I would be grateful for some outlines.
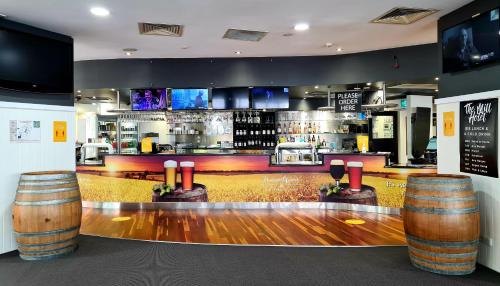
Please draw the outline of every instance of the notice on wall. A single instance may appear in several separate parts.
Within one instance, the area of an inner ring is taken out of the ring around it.
[[[394,137],[394,120],[393,116],[382,116],[378,115],[380,116],[373,116],[372,119],[372,133],[373,139],[393,139]]]
[[[455,113],[452,111],[448,112],[444,112],[443,115],[443,130],[444,136],[449,137],[455,136]]]
[[[41,132],[40,121],[13,120],[9,120],[9,125],[10,141],[13,142],[23,143],[23,142],[27,143],[34,142],[41,142]]]
[[[498,178],[498,121],[498,99],[488,99],[477,101],[461,102],[460,107],[460,171],[466,173]]]
[[[65,121],[54,121],[53,124],[53,141],[56,142],[66,142],[67,140],[67,122]]]
[[[362,91],[346,91],[342,92],[335,92],[335,111],[341,113],[361,113],[362,98],[362,94],[363,95]]]

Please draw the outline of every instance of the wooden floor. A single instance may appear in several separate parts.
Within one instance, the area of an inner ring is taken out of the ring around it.
[[[211,210],[207,209],[136,211],[108,210],[84,208],[81,229],[82,234],[110,237],[179,242],[229,244],[284,245],[315,245],[348,246],[399,245],[406,245],[402,221],[400,216],[371,213],[328,210]],[[366,222],[361,225],[351,225],[344,222],[349,219],[360,219]]]

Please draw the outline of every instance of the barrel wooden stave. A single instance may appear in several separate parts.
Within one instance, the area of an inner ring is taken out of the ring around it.
[[[82,210],[81,199],[76,174],[72,172],[39,172],[22,174],[20,179],[13,211],[13,222],[16,233],[16,239],[21,258],[28,260],[37,260],[54,258],[72,252],[76,249]]]
[[[409,248],[410,259],[415,266],[424,270],[442,274],[455,275],[462,275],[472,273],[475,269],[479,240],[479,211],[477,199],[474,194],[470,178],[463,176],[441,175],[412,175],[408,177],[407,191],[405,198],[405,206],[403,212],[404,225]]]

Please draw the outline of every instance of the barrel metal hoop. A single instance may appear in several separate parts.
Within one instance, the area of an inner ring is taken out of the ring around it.
[[[75,241],[75,243],[68,246],[63,247],[50,250],[46,250],[32,251],[27,251],[19,250],[20,253],[25,254],[39,254],[55,252],[60,251],[71,248],[74,248],[76,243]]]
[[[78,181],[75,177],[75,179],[67,180],[47,181],[22,181],[24,180],[19,181],[19,186],[49,186],[54,185],[73,184],[78,183]]]
[[[471,192],[473,188],[472,185],[458,185],[460,186],[454,185],[434,185],[430,186],[428,185],[422,186],[414,184],[409,182],[407,185],[407,188],[412,189],[414,189],[422,191],[438,191],[449,192],[460,191],[471,190]]]
[[[412,258],[415,262],[424,263],[437,266],[450,267],[456,267],[471,266],[475,266],[476,262],[477,261],[461,262],[454,262],[450,263],[446,262],[438,262],[417,257],[411,254],[410,253],[411,260]]]
[[[62,174],[58,174],[32,175],[28,175],[22,174],[20,180],[23,181],[44,181],[63,180],[72,179],[76,178],[76,174],[74,172],[72,173]]]
[[[442,179],[432,179],[432,177],[423,177],[425,178],[413,177],[409,176],[408,178],[408,182],[410,183],[427,184],[451,184],[449,183],[458,184],[472,184],[472,180],[469,178],[458,179],[452,178],[446,179],[440,180]]]
[[[468,258],[473,257],[473,258],[477,256],[478,251],[469,252],[463,253],[440,253],[429,251],[423,250],[410,246],[408,246],[409,249],[414,252],[425,255],[433,257],[452,258]]]
[[[64,192],[69,191],[79,191],[79,187],[77,186],[74,187],[66,188],[53,189],[45,190],[17,190],[17,193],[24,194],[47,194]]]
[[[476,197],[472,197],[452,198],[441,197],[429,196],[421,196],[408,193],[406,193],[406,197],[419,200],[437,201],[448,202],[458,202],[475,201],[476,199]]]
[[[76,226],[68,229],[57,230],[42,232],[23,233],[15,232],[16,237],[31,237],[44,236],[48,236],[58,234],[68,233],[79,229],[80,228],[80,224]]]
[[[411,242],[427,246],[435,247],[456,248],[473,247],[477,247],[479,244],[479,240],[468,241],[458,242],[450,242],[432,241],[424,240],[414,236],[407,234],[406,237],[409,242]]]
[[[404,207],[406,211],[407,210],[414,212],[421,213],[445,215],[448,214],[452,215],[455,214],[469,214],[479,212],[479,207],[477,206],[470,208],[455,209],[435,208],[420,208],[408,205],[405,205]]]
[[[429,267],[419,264],[415,261],[411,261],[413,265],[417,268],[427,271],[439,274],[448,275],[465,275],[470,274],[475,271],[475,266],[468,270],[448,270],[450,271],[445,270],[437,269]]]
[[[76,237],[76,236],[73,237],[65,240],[54,242],[49,243],[33,244],[28,244],[18,243],[16,244],[20,247],[30,248],[35,247],[40,247],[56,245],[65,243],[70,241],[74,241]]]
[[[55,205],[59,205],[74,202],[81,201],[81,198],[82,197],[78,196],[76,197],[64,199],[54,200],[33,201],[15,201],[15,204],[21,206],[40,206]]]

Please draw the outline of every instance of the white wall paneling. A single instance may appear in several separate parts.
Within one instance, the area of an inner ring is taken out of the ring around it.
[[[489,98],[500,98],[500,91],[496,91],[466,95],[436,100],[437,107],[438,155],[438,172],[445,174],[460,174],[460,144],[459,140],[460,122],[460,101],[478,100]],[[481,239],[479,257],[479,262],[488,267],[500,272],[500,179],[470,174],[463,174],[469,176],[473,179],[474,188],[480,202],[481,218]],[[443,126],[443,112],[450,112],[455,111],[455,136],[449,137],[444,137]],[[496,138],[498,143],[500,138]]]
[[[16,249],[12,226],[11,212],[20,173],[34,171],[61,170],[75,170],[75,114],[74,107],[55,106],[5,102],[0,102],[0,156],[1,160],[0,169],[0,254]],[[18,143],[10,142],[9,133],[9,120],[41,120],[41,141],[37,143]],[[53,143],[53,121],[67,121],[67,143]]]

